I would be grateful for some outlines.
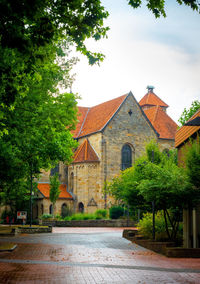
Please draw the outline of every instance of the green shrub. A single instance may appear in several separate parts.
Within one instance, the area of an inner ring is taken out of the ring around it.
[[[42,220],[49,219],[53,218],[53,215],[51,214],[43,214],[41,217]]]
[[[61,217],[63,216],[61,216],[58,214],[56,214],[55,217],[55,219],[60,220],[64,219]]]
[[[123,217],[124,211],[124,209],[120,206],[114,206],[110,208],[109,211],[109,215],[111,219],[119,219],[122,215]]]
[[[66,221],[77,220],[93,220],[97,218],[96,215],[97,214],[82,213],[77,213],[71,216],[67,216],[63,219]]]
[[[71,221],[71,216],[66,216],[65,218],[64,216],[64,221]]]
[[[39,220],[37,219],[33,219],[32,222],[33,225],[39,225]]]
[[[96,209],[95,216],[96,214],[96,219],[106,219],[108,216],[108,210],[104,209],[98,209],[97,211]]]
[[[75,214],[71,216],[71,220],[83,220],[83,214],[82,213],[78,213],[76,214]]]
[[[83,214],[84,216],[83,215],[83,220],[95,220],[96,219],[96,215],[91,213],[89,214],[88,212],[87,214]]]
[[[164,217],[162,211],[158,211],[155,215],[155,237],[156,241],[164,241],[168,240],[168,236],[166,232],[165,222]],[[152,213],[146,213],[142,216],[144,217],[139,221],[138,226],[138,228],[139,234],[143,235],[145,239],[152,239],[152,233],[153,229],[152,220]],[[177,236],[178,240],[182,238],[182,225],[180,222],[179,226],[179,230]]]

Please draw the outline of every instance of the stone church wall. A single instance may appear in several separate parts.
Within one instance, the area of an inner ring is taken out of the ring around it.
[[[105,141],[105,164],[107,164],[107,170],[106,174],[107,176],[107,180],[111,180],[121,169],[121,151],[124,144],[129,144],[132,149],[132,164],[145,150],[145,146],[149,141],[153,139],[158,139],[154,131],[148,123],[144,116],[143,116],[140,108],[135,100],[132,96],[129,96],[113,119],[110,121],[103,134]]]
[[[166,150],[164,149],[168,149],[170,150],[174,149],[175,145],[175,141],[174,140],[166,139],[159,139],[158,137],[158,144],[161,151]]]
[[[129,96],[118,111],[105,128],[103,132],[94,134],[87,137],[90,143],[96,152],[100,160],[95,171],[90,167],[88,163],[83,163],[78,165],[74,164],[69,167],[69,176],[72,171],[74,171],[74,193],[78,198],[76,206],[76,210],[77,212],[79,202],[83,202],[84,206],[85,212],[93,212],[100,208],[108,207],[115,202],[114,199],[109,196],[104,197],[103,190],[105,181],[110,181],[114,176],[120,172],[121,168],[121,151],[124,144],[129,144],[132,149],[132,162],[134,163],[135,159],[139,157],[145,150],[145,145],[152,139],[157,139],[156,134],[143,115],[139,106],[133,97]],[[92,197],[98,206],[87,206]],[[79,139],[79,144],[83,143],[86,137]]]
[[[37,219],[39,217],[43,214],[51,214],[49,208],[52,203],[51,202],[49,198],[40,198],[33,206],[33,219]],[[65,203],[69,210],[73,211],[73,202],[72,200],[62,199],[62,198],[57,200],[55,206],[54,215],[59,214],[61,215],[62,209],[62,205]],[[43,206],[43,213],[42,212],[42,204]]]
[[[98,209],[103,207],[101,207],[102,199],[101,186],[100,167],[100,163],[96,162],[92,163],[82,163],[76,164],[69,166],[69,178],[72,172],[74,175],[74,188],[73,193],[76,197],[76,202],[74,210],[76,212],[78,212],[79,208],[79,203],[83,203],[84,207],[84,212],[87,213],[91,213],[96,211]]]

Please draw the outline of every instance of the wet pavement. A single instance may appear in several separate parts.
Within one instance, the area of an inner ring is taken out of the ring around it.
[[[122,234],[123,228],[54,228],[52,234],[21,235],[8,238],[4,237],[0,238],[0,242],[16,242],[17,248],[12,252],[0,252],[0,283],[45,283],[81,283],[138,283],[142,284],[165,283],[192,283],[200,284],[200,259],[186,259],[168,258],[143,248],[127,240],[122,238]]]

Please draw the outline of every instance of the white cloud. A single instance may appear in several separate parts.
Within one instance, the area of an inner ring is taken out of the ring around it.
[[[158,22],[148,15],[147,17],[141,17],[140,13],[133,14],[132,11],[122,10],[121,13],[116,12],[110,18],[108,23],[111,28],[108,39],[95,43],[88,41],[88,47],[93,50],[100,51],[107,56],[101,66],[89,66],[87,59],[81,56],[81,60],[77,65],[75,69],[77,74],[76,81],[73,86],[73,91],[79,93],[82,97],[82,101],[78,105],[88,106],[92,106],[124,94],[131,90],[138,101],[146,94],[146,86],[150,84],[155,86],[155,93],[170,106],[168,113],[176,122],[185,107],[189,107],[194,99],[200,99],[199,81],[200,67],[200,55],[194,43],[194,53],[187,49],[188,46],[181,45],[176,39],[176,32],[170,22],[162,32]],[[184,39],[184,32],[177,34],[177,39],[182,38],[182,42],[187,41],[187,35]],[[193,38],[196,34],[196,29],[192,29]],[[171,30],[171,36],[174,40],[170,39],[170,28]],[[170,40],[165,39],[165,35]],[[155,27],[159,27],[157,31]],[[164,27],[162,22],[161,27]]]

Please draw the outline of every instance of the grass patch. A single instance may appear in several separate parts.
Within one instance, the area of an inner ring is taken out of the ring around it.
[[[7,251],[12,250],[16,248],[16,244],[10,243],[0,243],[0,251]]]

